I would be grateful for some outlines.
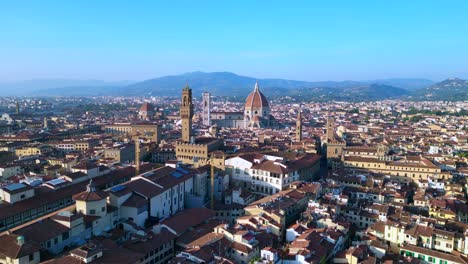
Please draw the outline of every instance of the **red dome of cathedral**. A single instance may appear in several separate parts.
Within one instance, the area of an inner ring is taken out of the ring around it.
[[[269,107],[268,101],[267,100],[265,96],[261,93],[259,89],[258,82],[256,82],[254,91],[251,92],[248,96],[245,103],[245,108],[258,108]]]

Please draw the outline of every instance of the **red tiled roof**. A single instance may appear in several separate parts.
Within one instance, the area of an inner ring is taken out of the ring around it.
[[[137,208],[140,208],[146,205],[147,203],[145,199],[137,195],[133,195],[123,203],[122,206]]]
[[[190,209],[186,209],[180,212],[173,216],[162,221],[161,224],[167,226],[171,229],[175,231],[179,235],[186,231],[190,227],[194,227],[201,224],[206,221],[214,217],[214,212],[207,208],[192,208]]]
[[[97,201],[101,200],[106,199],[107,195],[107,193],[103,191],[98,190],[96,191],[88,191],[82,192],[73,196],[73,199],[76,201]]]
[[[0,204],[0,219],[4,219],[34,208],[47,205],[47,204],[67,197],[71,197],[79,191],[85,189],[86,183],[83,182],[72,185],[56,190],[52,190],[47,187],[35,188],[36,194],[34,198],[23,200],[16,203],[14,205],[7,203]],[[119,182],[127,179],[134,175],[134,167],[127,167],[112,172],[103,176],[96,177],[93,180],[98,187],[111,186]]]
[[[157,249],[161,246],[175,239],[175,235],[163,229],[159,234],[148,233],[146,238],[139,241],[132,240],[127,241],[121,245],[122,247],[131,251],[141,253],[145,255]]]
[[[231,246],[232,248],[236,250],[244,253],[249,254],[253,251],[252,248],[251,248],[244,244],[237,242],[233,242]]]
[[[135,192],[148,198],[151,198],[156,196],[160,194],[164,191],[164,189],[143,179],[138,179],[126,183],[123,185]]]
[[[63,234],[64,232],[69,231],[67,227],[53,220],[49,219],[45,219],[35,223],[22,228],[15,231],[15,234],[21,235],[25,237],[25,239],[34,241],[38,243],[44,242],[48,240],[52,239]]]
[[[35,242],[26,241],[21,247],[17,242],[18,235],[4,235],[0,237],[0,255],[3,255],[13,259],[17,259],[31,254],[40,250],[40,245]]]

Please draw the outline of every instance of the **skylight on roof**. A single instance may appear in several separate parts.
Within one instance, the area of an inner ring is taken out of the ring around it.
[[[155,173],[151,172],[147,172],[141,175],[144,177],[148,177],[153,175]]]
[[[14,183],[12,184],[11,184],[5,187],[7,190],[12,191],[18,190],[26,187],[26,185],[22,183]]]
[[[176,172],[171,173],[171,175],[177,178],[179,178],[184,175],[179,172],[175,171]]]
[[[54,179],[47,182],[46,183],[54,186],[62,184],[68,181],[65,180],[60,178],[58,179]]]
[[[73,216],[73,213],[72,213],[68,211],[62,211],[57,214],[60,216],[69,217]]]
[[[176,170],[184,174],[188,174],[189,172],[186,170],[180,167],[177,167]]]
[[[118,192],[123,190],[126,189],[126,186],[120,185],[116,186],[115,186],[111,188],[111,191],[114,192]]]

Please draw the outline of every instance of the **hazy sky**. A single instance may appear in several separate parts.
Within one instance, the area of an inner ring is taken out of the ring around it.
[[[218,1],[95,1],[0,1],[0,81],[42,78],[98,79],[111,81],[118,80],[137,80],[192,71],[231,71],[239,74],[262,78],[269,77],[308,80],[355,80],[398,77],[415,77],[439,80],[449,77],[468,78],[468,1],[415,0],[369,1],[348,0],[338,1]]]

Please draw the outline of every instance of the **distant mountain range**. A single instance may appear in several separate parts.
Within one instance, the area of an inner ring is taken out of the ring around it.
[[[238,75],[228,72],[215,72],[211,73],[197,72],[192,72],[179,75],[167,76],[148,80],[130,85],[122,88],[120,93],[124,95],[159,95],[163,92],[166,95],[179,95],[181,87],[184,87],[188,83],[193,90],[194,94],[198,95],[205,91],[210,91],[213,95],[226,96],[245,96],[253,89],[255,81],[259,81],[260,88],[266,94],[272,96],[287,95],[295,92],[299,89],[315,88],[319,87],[334,88],[342,88],[371,86],[375,84],[392,86],[397,84],[409,90],[426,87],[434,83],[432,81],[423,79],[393,79],[366,81],[328,81],[312,82],[291,80],[279,79],[259,79]],[[395,90],[401,91],[399,88]]]
[[[409,98],[419,100],[439,100],[443,98],[450,100],[446,95],[458,95],[453,99],[462,100],[467,100],[467,81],[459,79],[450,79],[438,83],[425,79],[398,78],[394,79],[351,81],[327,81],[313,82],[279,79],[257,79],[252,77],[242,76],[228,72],[215,72],[211,73],[199,72],[193,72],[184,74],[160,77],[139,82],[124,81],[120,82],[106,82],[94,80],[77,81],[73,80],[51,80],[27,81],[12,83],[0,83],[0,93],[5,96],[13,95],[58,96],[99,96],[103,95],[124,96],[179,96],[182,88],[188,83],[193,90],[194,96],[199,96],[204,91],[208,91],[217,96],[237,96],[244,97],[253,90],[255,81],[259,81],[260,88],[268,97],[289,95],[308,100],[344,100],[355,101],[378,100],[394,98]]]
[[[71,92],[81,96],[96,95],[95,93],[102,93],[107,94],[114,88],[126,86],[136,82],[130,81],[107,82],[99,80],[84,80],[62,79],[38,79],[36,80],[30,80],[6,82],[0,82],[0,91],[2,96],[26,96],[30,95],[53,96],[57,95],[61,96],[66,95]],[[95,90],[92,93],[91,90]]]
[[[289,94],[291,97],[300,98],[306,101],[329,101],[333,100],[340,101],[371,101],[400,98],[409,94],[412,93],[406,89],[380,84],[356,84],[351,86],[341,87],[317,87],[291,90]]]
[[[445,100],[452,100],[463,101],[468,100],[468,81],[463,79],[455,78],[451,78],[435,84],[425,88],[417,90],[413,93],[414,98],[422,100],[432,100],[436,101]]]

